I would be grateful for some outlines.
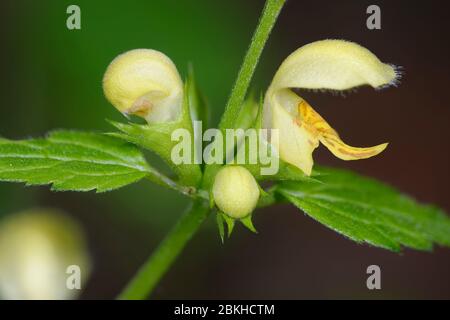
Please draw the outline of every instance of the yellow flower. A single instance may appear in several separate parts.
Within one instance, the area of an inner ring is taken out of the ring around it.
[[[158,123],[178,120],[181,114],[183,95],[183,83],[174,63],[165,55],[161,52],[149,49],[136,49],[124,53],[115,58],[108,67],[103,78],[103,87],[106,98],[120,111],[125,114],[131,114],[140,116],[146,119],[148,123]]]
[[[343,142],[336,131],[302,98],[291,90],[295,88],[336,90],[340,91],[367,84],[375,88],[379,88],[394,84],[397,80],[397,74],[393,66],[383,63],[367,49],[355,43],[341,40],[323,40],[306,45],[298,49],[283,62],[276,73],[270,86],[266,93],[264,104],[263,122],[264,128],[279,129],[279,139],[270,142],[277,148],[281,159],[299,168],[307,175],[311,174],[313,163],[312,153],[318,146],[321,141],[335,156],[343,160],[355,160],[368,158],[377,155],[386,148],[387,142],[373,147],[363,148],[352,147]]]
[[[241,219],[246,217],[252,213],[256,206],[260,195],[259,187],[255,179],[249,171],[243,167],[239,166],[225,166],[217,173],[215,179],[212,190],[214,201],[219,209],[228,216],[234,219]]]
[[[81,274],[82,290],[86,280],[89,276],[91,267],[91,260],[86,245],[84,235],[78,224],[68,216],[57,211],[45,209],[39,209],[14,214],[2,219],[0,225],[0,297],[4,299],[74,299],[81,291],[67,288],[67,280],[70,275],[67,271],[69,266],[74,265],[79,266]]]

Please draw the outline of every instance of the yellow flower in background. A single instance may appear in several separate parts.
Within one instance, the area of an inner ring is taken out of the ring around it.
[[[159,51],[148,49],[135,49],[124,53],[115,58],[108,67],[104,75],[103,82],[103,88],[105,96],[110,102],[114,106],[122,113],[136,115],[145,118],[148,123],[159,123],[177,120],[181,114],[183,98],[183,83],[175,65],[168,57]]]
[[[68,278],[72,275],[67,273],[69,266],[78,266],[81,273],[81,286],[90,275],[90,260],[87,250],[83,233],[78,225],[66,215],[53,210],[34,210],[10,215],[0,221],[0,297],[4,299],[22,299],[26,300],[35,299],[43,300],[64,299],[74,299],[81,291],[77,289],[68,288],[67,284]]]
[[[387,143],[365,148],[352,147],[344,143],[334,129],[303,99],[292,90],[296,88],[306,89],[345,90],[367,84],[375,88],[379,88],[395,84],[398,76],[393,66],[383,63],[367,49],[355,43],[341,40],[323,40],[306,45],[298,49],[285,59],[277,71],[269,88],[266,93],[264,103],[263,124],[264,128],[279,129],[279,141],[270,141],[278,150],[281,159],[299,168],[307,175],[311,174],[313,163],[312,153],[319,145],[319,141],[323,144],[337,157],[343,160],[355,160],[368,158],[377,155],[386,148]]]

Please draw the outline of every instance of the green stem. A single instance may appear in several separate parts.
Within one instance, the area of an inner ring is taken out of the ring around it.
[[[171,265],[184,247],[201,225],[208,215],[209,208],[206,202],[194,202],[192,206],[181,218],[159,246],[129,283],[122,293],[119,295],[118,299],[136,300],[141,299],[145,299],[152,291],[155,286]]]
[[[245,98],[256,67],[271,31],[286,0],[267,0],[265,5],[257,27],[254,33],[250,44],[230,95],[219,125],[219,129],[223,131],[228,128],[233,128],[238,115]],[[220,166],[217,164],[206,165],[202,186],[206,189],[210,188],[216,172]],[[225,154],[228,154],[228,150],[225,150]]]
[[[143,299],[147,297],[190,239],[195,233],[206,218],[210,210],[207,201],[196,200],[190,210],[182,217],[156,250],[145,263],[119,296],[118,299]],[[267,0],[263,12],[240,70],[223,115],[220,125],[221,130],[232,127],[243,102],[255,69],[265,44],[281,10],[285,0]],[[169,180],[164,182],[173,189],[178,190],[179,185],[171,184]],[[207,172],[205,172],[204,183],[208,177]],[[212,169],[212,166],[207,166],[206,170]],[[205,198],[205,196],[200,196],[200,198]]]
[[[209,201],[209,195],[207,191],[190,186],[181,185],[176,182],[168,177],[158,172],[155,180],[155,175],[146,177],[148,180],[152,182],[167,188],[178,192],[193,199],[201,199]]]
[[[232,128],[237,117],[240,109],[244,101],[251,80],[266,42],[282,8],[286,0],[267,0],[257,27],[253,36],[235,83],[219,125],[220,129]]]

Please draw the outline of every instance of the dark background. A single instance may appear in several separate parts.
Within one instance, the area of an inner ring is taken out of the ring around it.
[[[193,63],[199,83],[211,104],[214,121],[218,121],[264,1],[151,0],[107,1],[31,1],[4,1],[0,4],[1,60],[0,92],[1,96],[0,135],[10,138],[37,136],[56,128],[72,128],[105,131],[111,130],[105,119],[121,120],[121,116],[103,99],[101,79],[107,64],[119,53],[134,48],[153,48],[164,52],[173,59],[184,77],[189,62]],[[310,1],[290,0],[285,7],[268,43],[255,77],[254,88],[264,91],[281,61],[295,49],[309,42],[326,38],[336,38],[354,41],[370,49],[383,61],[402,66],[404,72],[400,87],[380,91],[364,88],[344,97],[307,92],[302,95],[340,132],[345,141],[356,146],[367,146],[389,141],[389,148],[380,156],[364,161],[346,162],[335,159],[323,146],[315,154],[316,163],[349,168],[384,181],[427,203],[434,203],[449,212],[449,118],[448,94],[450,79],[448,7],[446,1]],[[155,291],[154,298],[292,299],[315,298],[450,298],[450,250],[437,247],[432,254],[405,250],[401,255],[353,243],[309,218],[291,206],[281,205],[256,212],[254,221],[259,233],[255,235],[239,227],[225,246],[221,244],[211,218],[190,243]],[[52,193],[45,187],[26,188],[22,185],[0,183],[0,216],[35,207],[56,207],[64,210],[80,221],[86,232],[94,261],[94,272],[81,298],[113,298],[160,241],[188,203],[183,197],[144,182],[108,194],[80,193]],[[382,291],[369,291],[366,287],[366,267],[372,264],[380,265],[382,272]],[[66,9],[71,3],[81,6],[82,30],[70,31],[65,27]],[[382,29],[371,31],[366,28],[366,7],[374,3],[381,7]]]

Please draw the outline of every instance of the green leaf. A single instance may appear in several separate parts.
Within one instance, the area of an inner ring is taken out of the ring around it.
[[[245,156],[245,164],[242,165],[250,171],[255,178],[259,181],[269,180],[273,181],[282,180],[312,180],[315,178],[304,175],[303,171],[279,158],[278,153],[263,135],[257,135],[257,143],[256,141],[257,150],[250,150],[250,142],[248,137],[239,141],[238,152],[244,152]],[[256,100],[252,94],[246,101],[241,109],[241,113],[246,115],[247,120],[238,124],[245,129],[249,128],[247,125],[251,123],[251,128],[259,131],[259,130],[263,129],[262,121],[263,111],[263,96],[260,96],[259,103]],[[277,156],[276,162],[278,160],[278,169],[276,175],[270,174],[263,175],[261,169],[262,168],[266,168],[273,164],[268,164],[267,161],[261,161],[261,152],[267,153],[268,157],[270,154],[273,162]],[[255,164],[250,161],[250,154],[258,156]],[[263,144],[267,147],[262,150],[259,149]]]
[[[135,182],[145,177],[154,178],[157,174],[146,162],[139,150],[133,145],[116,138],[100,134],[71,131],[53,131],[45,138],[16,141],[4,139],[0,139],[0,180],[12,182],[24,182],[28,185],[43,185],[52,184],[52,189],[59,191],[71,190],[76,191],[86,191],[95,190],[102,192],[116,189]]]
[[[347,171],[328,168],[317,168],[315,172],[315,180],[303,181],[285,181],[276,187],[276,191],[310,216],[330,228],[357,242],[365,242],[372,245],[395,251],[401,250],[401,246],[422,250],[431,250],[434,243],[445,246],[450,246],[450,219],[442,210],[428,205],[422,205],[402,194],[393,188],[375,180]]]

